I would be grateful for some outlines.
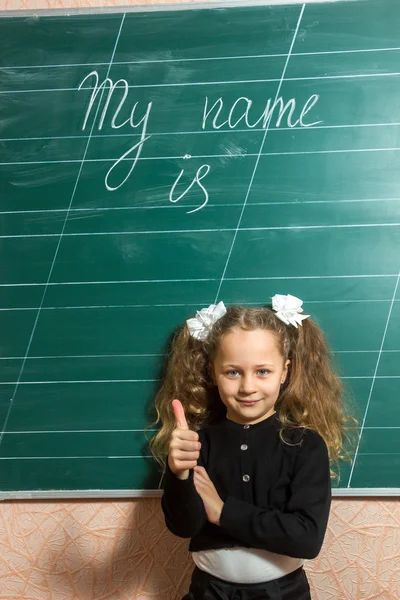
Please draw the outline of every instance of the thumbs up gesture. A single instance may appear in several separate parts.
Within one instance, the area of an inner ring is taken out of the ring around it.
[[[197,432],[190,430],[186,420],[184,409],[179,400],[173,400],[172,405],[175,417],[176,426],[172,433],[169,448],[168,463],[172,472],[181,480],[188,479],[190,470],[197,466],[197,461],[199,458],[201,445],[199,441],[199,436]]]

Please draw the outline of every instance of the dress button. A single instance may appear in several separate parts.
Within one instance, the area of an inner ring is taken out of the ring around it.
[[[241,450],[244,451],[248,449],[248,445],[246,444],[242,444],[241,446]]]
[[[249,429],[250,427],[250,425],[244,425],[244,429]]]
[[[244,475],[242,479],[243,479],[244,482],[248,482],[250,480],[250,476],[246,474],[247,475]]]

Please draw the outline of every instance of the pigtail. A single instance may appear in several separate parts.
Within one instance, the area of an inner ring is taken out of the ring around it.
[[[279,398],[279,417],[283,427],[283,435],[285,428],[290,429],[299,426],[316,431],[323,437],[328,449],[331,463],[343,458],[348,459],[348,455],[341,453],[346,443],[354,444],[354,434],[356,430],[357,421],[347,414],[347,406],[344,396],[343,385],[334,367],[331,353],[321,329],[310,319],[306,319],[298,329],[291,328],[290,333],[292,340],[291,347],[289,376]]]
[[[204,342],[198,340],[191,336],[186,325],[174,337],[168,358],[164,379],[155,399],[155,407],[157,415],[157,419],[153,426],[162,425],[150,443],[150,449],[156,459],[163,468],[165,467],[170,437],[176,425],[171,403],[173,399],[179,399],[184,407],[186,418],[190,429],[197,430],[205,423],[208,415],[208,392],[211,385],[208,369],[209,369]]]

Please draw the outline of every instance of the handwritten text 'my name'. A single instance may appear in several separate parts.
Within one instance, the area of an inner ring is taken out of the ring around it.
[[[90,115],[98,99],[95,118],[99,115],[97,129],[102,131],[112,99],[118,92],[117,107],[112,109],[110,125],[112,129],[130,128],[139,134],[139,140],[125,152],[112,164],[105,177],[105,185],[108,191],[115,191],[125,184],[135,168],[140,157],[144,146],[152,136],[147,134],[150,115],[154,107],[152,100],[140,107],[138,102],[134,102],[131,106],[129,119],[121,120],[120,114],[127,101],[129,93],[129,85],[127,79],[120,79],[115,82],[107,77],[100,85],[98,72],[94,69],[83,79],[78,89],[82,89],[84,85],[90,78],[94,78],[94,86],[83,121],[82,130],[86,129]],[[257,128],[266,129],[272,126],[278,128],[282,126],[290,128],[298,127],[309,128],[317,125],[323,121],[310,122],[309,114],[319,100],[319,95],[313,93],[301,107],[297,107],[295,98],[290,98],[286,103],[281,96],[273,100],[269,97],[261,113],[256,114],[252,99],[243,96],[224,106],[224,97],[219,97],[212,105],[208,97],[205,98],[201,126],[203,130],[235,129],[240,125],[249,129]],[[201,183],[211,169],[210,165],[203,164],[193,177],[193,173],[189,176],[190,184],[174,199],[175,190],[178,184],[182,187],[181,179],[185,172],[183,168],[172,185],[169,198],[172,203],[181,200],[194,185],[198,186],[205,198],[201,205],[189,212],[194,212],[204,207],[208,201],[208,194],[205,185]],[[115,170],[119,166],[128,165],[122,176],[116,175]],[[187,152],[182,152],[183,158],[191,158]],[[104,95],[105,99],[101,108]]]

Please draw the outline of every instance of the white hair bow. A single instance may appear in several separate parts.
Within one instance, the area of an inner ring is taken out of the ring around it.
[[[205,340],[208,336],[214,323],[220,319],[227,311],[224,304],[221,300],[217,305],[213,304],[196,312],[196,317],[188,319],[186,322],[192,337],[201,340]]]
[[[297,328],[297,324],[302,325],[302,321],[311,315],[302,315],[303,309],[302,307],[303,301],[296,297],[291,295],[284,295],[276,294],[272,299],[272,307],[275,312],[277,317],[287,325],[290,324]]]

